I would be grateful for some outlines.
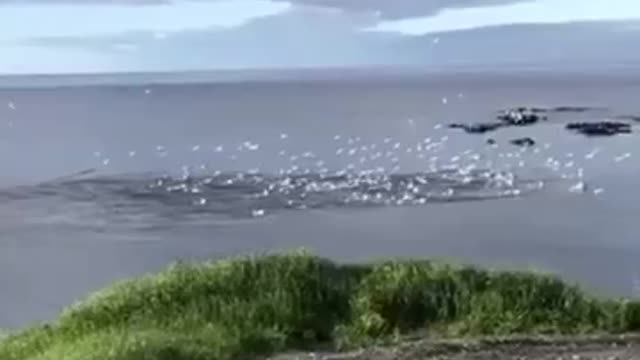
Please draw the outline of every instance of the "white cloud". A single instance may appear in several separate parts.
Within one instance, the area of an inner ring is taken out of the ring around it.
[[[364,12],[375,14],[383,19],[399,19],[418,16],[430,16],[435,15],[444,10],[449,9],[457,9],[461,8],[491,6],[531,1],[535,0],[274,0],[277,1],[285,1],[294,4],[336,8],[352,12]]]
[[[434,16],[418,17],[389,21],[384,21],[369,29],[377,31],[389,31],[412,35],[452,31],[499,25],[514,24],[554,24],[583,21],[603,21],[640,19],[640,2],[636,0],[538,0],[534,2],[517,3],[495,6],[458,9],[448,9]]]

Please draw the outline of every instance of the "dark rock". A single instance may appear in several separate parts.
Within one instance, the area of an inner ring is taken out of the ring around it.
[[[464,124],[458,123],[450,124],[448,128],[454,128],[461,129],[468,133],[479,134],[485,133],[487,132],[494,131],[503,126],[504,124],[496,122],[492,123],[482,123]]]
[[[631,133],[631,125],[623,122],[604,121],[600,122],[576,122],[567,124],[566,129],[575,131],[584,135],[591,136],[610,136],[620,134]]]
[[[504,111],[497,118],[504,123],[511,126],[522,126],[531,125],[543,120],[548,119],[543,115],[538,114],[540,113],[535,112],[528,108],[517,108]]]
[[[519,138],[511,140],[510,143],[514,145],[521,146],[532,146],[536,144],[535,140],[529,137],[522,137],[524,138]]]
[[[490,145],[492,145],[496,144],[496,140],[492,138],[490,138],[486,140],[486,143]]]

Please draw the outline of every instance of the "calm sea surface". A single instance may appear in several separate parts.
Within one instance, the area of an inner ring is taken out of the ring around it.
[[[339,261],[365,261],[382,257],[420,257],[445,258],[497,267],[545,269],[606,295],[640,295],[640,139],[637,134],[590,138],[564,130],[566,122],[603,120],[640,114],[640,77],[534,75],[468,76],[424,76],[378,79],[235,82],[207,84],[128,86],[0,87],[0,328],[13,328],[53,318],[62,307],[115,280],[157,270],[177,259],[211,258],[305,247]],[[549,111],[549,120],[527,127],[508,128],[480,135],[447,128],[449,122],[493,122],[499,110],[516,106],[557,107],[590,107],[581,111]],[[510,140],[525,136],[533,138],[537,144],[524,149],[510,144]]]

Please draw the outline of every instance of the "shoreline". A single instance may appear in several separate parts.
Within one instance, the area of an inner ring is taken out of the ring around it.
[[[297,352],[280,354],[267,358],[267,360],[299,360],[303,359],[342,360],[393,360],[397,359],[410,360],[415,360],[431,358],[444,360],[469,358],[478,360],[483,359],[549,359],[580,359],[585,360],[594,359],[609,359],[628,360],[640,358],[640,333],[615,335],[567,336],[517,336],[459,339],[438,339],[408,338],[392,345],[374,346],[348,352],[313,352],[305,353]]]

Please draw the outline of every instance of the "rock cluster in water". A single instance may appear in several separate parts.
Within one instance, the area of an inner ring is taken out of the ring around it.
[[[576,106],[561,106],[552,108],[522,107],[518,107],[510,109],[502,110],[493,122],[463,123],[451,123],[448,128],[457,129],[461,129],[467,133],[474,134],[482,134],[494,131],[504,127],[511,127],[515,126],[520,127],[533,125],[548,119],[546,114],[553,113],[565,113],[569,112],[580,113],[594,110],[596,108]],[[570,123],[565,126],[567,130],[574,131],[586,136],[609,136],[621,134],[631,133],[632,129],[631,124],[619,121],[598,121],[596,122],[574,122]],[[535,145],[535,141],[527,136],[526,138],[514,139],[509,142],[517,146],[531,146]],[[616,117],[617,119],[624,120],[640,121],[640,116],[625,115]],[[487,143],[492,145],[495,144],[495,140],[488,138]]]
[[[523,126],[532,125],[540,121],[548,120],[546,116],[540,114],[544,110],[537,108],[528,108],[521,107],[513,109],[509,109],[501,112],[497,117],[497,121],[491,122],[484,122],[467,124],[465,123],[454,123],[449,125],[449,128],[460,129],[468,133],[477,134],[481,134],[497,130],[500,128],[510,126]]]
[[[525,108],[521,107],[522,108],[511,109],[504,111],[499,115],[497,117],[501,122],[508,126],[522,126],[531,125],[536,123],[540,121],[547,120],[547,117],[539,114],[540,110],[536,109]]]

